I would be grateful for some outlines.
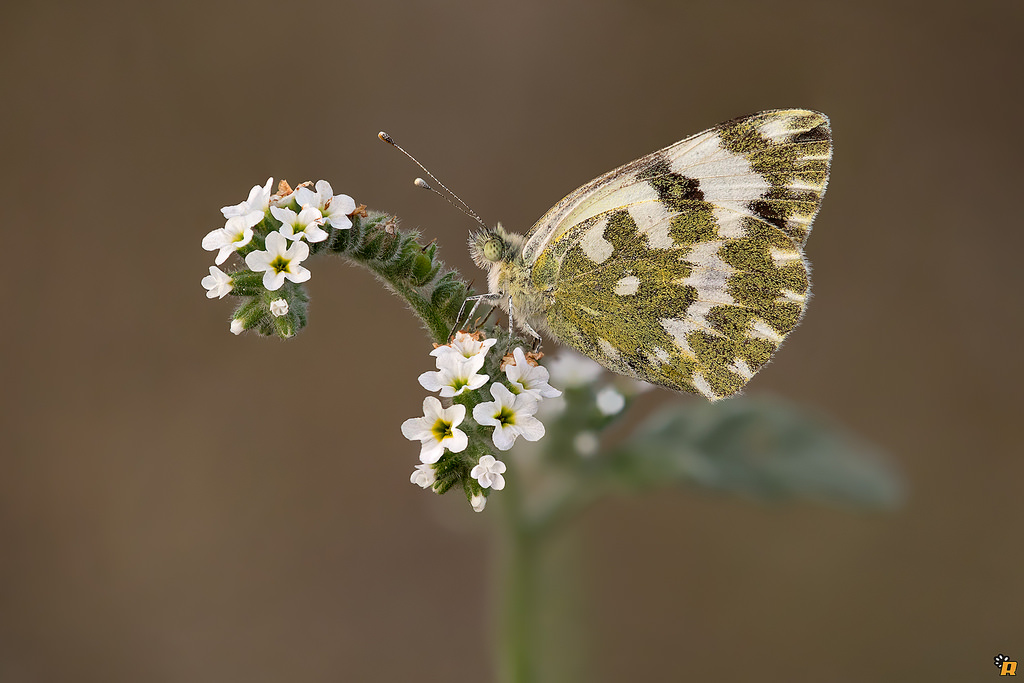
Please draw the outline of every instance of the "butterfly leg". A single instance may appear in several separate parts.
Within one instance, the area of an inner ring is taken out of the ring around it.
[[[542,339],[539,334],[532,330],[532,327],[530,331],[534,333],[535,337],[534,341],[531,347],[531,352],[536,353],[539,351],[542,345]]]
[[[461,307],[456,319],[456,324],[449,334],[449,339],[452,339],[457,331],[470,321],[482,301],[494,301],[501,298],[503,294],[497,293],[491,293],[487,294],[477,295],[466,298]],[[470,301],[474,302],[469,314],[464,319],[462,315],[466,306]]]

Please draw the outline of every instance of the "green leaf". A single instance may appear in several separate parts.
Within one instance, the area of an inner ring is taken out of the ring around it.
[[[601,457],[602,466],[596,468],[606,483],[633,489],[682,483],[764,499],[807,499],[869,507],[891,507],[902,499],[902,483],[875,448],[816,414],[778,400],[737,398],[710,404],[687,403],[670,406],[651,416],[621,445]]]

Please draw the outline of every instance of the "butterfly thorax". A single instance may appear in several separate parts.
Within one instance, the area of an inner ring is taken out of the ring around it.
[[[497,302],[507,313],[511,301],[514,319],[528,323],[536,329],[547,331],[548,327],[545,316],[548,296],[531,281],[531,267],[523,255],[524,236],[506,231],[499,223],[496,229],[475,233],[469,240],[470,251],[475,263],[488,273],[488,293],[503,295]]]

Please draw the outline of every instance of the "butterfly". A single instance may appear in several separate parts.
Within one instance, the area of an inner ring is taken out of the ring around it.
[[[578,188],[552,207],[525,236],[498,227],[477,232],[470,237],[470,251],[476,264],[488,272],[489,293],[479,298],[501,304],[522,330],[540,339],[542,333],[574,348],[612,371],[671,389],[699,394],[712,401],[735,394],[765,365],[802,316],[811,290],[804,246],[826,190],[832,153],[830,124],[826,115],[808,110],[770,110],[726,122],[608,172]]]

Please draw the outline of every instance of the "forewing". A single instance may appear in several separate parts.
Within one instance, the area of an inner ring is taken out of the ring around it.
[[[782,230],[800,249],[806,241],[826,188],[832,151],[831,134],[827,117],[817,112],[796,109],[766,111],[724,123],[613,170],[570,193],[542,217],[529,232],[523,254],[529,263],[536,259],[548,244],[573,226],[615,208],[628,207],[652,246],[667,246],[664,232],[648,226],[653,222],[660,225],[676,211],[675,203],[698,199],[711,204],[721,238],[740,238],[748,216]]]

